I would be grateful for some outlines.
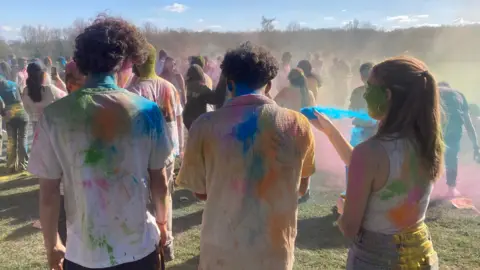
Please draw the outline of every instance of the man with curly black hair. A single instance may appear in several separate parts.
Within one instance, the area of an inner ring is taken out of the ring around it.
[[[200,269],[214,270],[219,269],[285,270],[292,269],[296,232],[297,198],[306,192],[309,182],[309,178],[314,172],[314,139],[308,120],[300,113],[280,107],[271,99],[266,96],[271,88],[272,80],[278,73],[278,64],[274,57],[263,48],[248,42],[226,54],[222,64],[222,71],[227,80],[227,87],[233,98],[218,110],[204,114],[193,123],[190,129],[183,163],[176,181],[179,186],[192,190],[199,199],[207,200],[203,216],[200,251]]]
[[[167,182],[165,164],[173,149],[171,141],[166,134],[165,120],[158,106],[153,102],[118,87],[115,78],[116,72],[125,66],[146,61],[145,37],[135,27],[122,19],[103,16],[99,17],[76,38],[74,58],[78,68],[87,78],[84,87],[45,108],[37,127],[28,170],[40,179],[40,217],[48,261],[50,269],[59,269],[63,263],[63,269],[158,269],[160,264],[157,248],[166,242],[167,206],[172,203],[167,196]],[[64,183],[65,204],[67,220],[67,238],[66,249],[61,243],[57,234],[60,194],[60,177]],[[156,219],[146,211],[150,192],[155,203]]]

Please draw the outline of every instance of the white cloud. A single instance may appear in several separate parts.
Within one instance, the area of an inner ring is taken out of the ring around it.
[[[220,25],[211,25],[206,28],[213,29],[220,29],[223,27]]]
[[[346,9],[344,9],[340,11],[344,12],[348,12],[347,11]]]
[[[300,26],[304,26],[308,24],[309,23],[301,21],[298,23]]]
[[[272,25],[279,25],[280,23],[280,21],[276,20],[275,19],[272,23]]]
[[[409,19],[409,16],[405,15],[398,15],[400,16],[396,16],[388,17],[385,19],[388,21],[397,21]]]
[[[470,21],[466,20],[463,18],[459,18],[455,19],[452,23],[455,25],[465,25],[480,24],[480,21]]]
[[[426,14],[421,14],[423,15],[405,15],[391,16],[386,18],[387,21],[395,22],[400,23],[410,23],[417,22],[420,20],[428,19],[430,15]]]
[[[173,12],[177,13],[181,13],[185,12],[188,8],[188,6],[182,4],[176,3],[174,3],[174,4],[166,6],[164,8],[165,11]]]
[[[204,21],[204,19],[198,19],[197,23],[198,22],[199,23],[203,23]]]
[[[418,28],[425,27],[439,27],[442,25],[438,24],[430,23],[427,23],[423,24],[418,24],[414,26]]]
[[[413,16],[419,19],[425,19],[429,18],[429,15],[427,14],[421,14],[423,15],[419,15]]]
[[[14,29],[10,26],[0,26],[0,30],[6,32],[12,32]]]
[[[324,17],[323,20],[327,21],[331,21],[335,20],[335,18],[331,16],[326,16],[328,17]]]

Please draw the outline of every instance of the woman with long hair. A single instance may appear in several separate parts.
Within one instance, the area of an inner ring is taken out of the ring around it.
[[[307,85],[309,90],[312,91],[315,101],[319,98],[318,93],[319,95],[320,88],[322,85],[319,75],[313,73],[313,69],[311,63],[307,60],[303,60],[298,63],[297,67],[301,69],[303,72],[307,80]]]
[[[46,72],[46,68],[41,63],[35,62],[28,65],[27,69],[28,77],[26,81],[27,88],[26,86],[25,92],[22,96],[22,100],[26,111],[28,114],[34,130],[36,129],[36,125],[43,113],[44,108],[54,101],[64,97],[66,93],[51,83],[50,75]]]
[[[424,221],[433,185],[442,172],[444,147],[442,136],[440,110],[440,98],[435,79],[423,62],[414,58],[404,57],[397,57],[385,61],[375,66],[368,80],[365,94],[369,115],[379,121],[379,128],[374,136],[354,148],[347,142],[326,116],[317,113],[317,119],[311,122],[326,134],[349,169],[345,204],[337,223],[339,228],[346,237],[354,239],[349,251],[346,269],[438,269],[438,256],[434,250],[429,231]]]
[[[297,111],[300,111],[301,108],[315,105],[315,99],[313,93],[308,89],[307,79],[304,74],[302,70],[298,68],[293,68],[288,75],[288,79],[290,84],[289,86],[282,89],[275,98],[278,105]]]
[[[199,65],[193,64],[188,70],[186,74],[186,78],[187,100],[185,108],[183,112],[183,119],[185,126],[189,129],[192,123],[202,114],[215,109],[210,105],[214,105],[218,108],[222,106],[225,99],[226,89],[226,83],[223,88],[220,86],[214,91],[206,86],[205,74]]]

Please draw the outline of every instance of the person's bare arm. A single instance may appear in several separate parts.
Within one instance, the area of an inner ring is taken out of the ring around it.
[[[383,149],[375,141],[367,141],[354,148],[348,172],[348,177],[345,204],[343,213],[337,221],[339,228],[346,238],[352,239],[357,235],[361,227],[368,201],[371,192],[374,179],[377,173],[377,169],[380,165],[381,160],[388,160],[388,157]]]
[[[180,74],[176,74],[176,79],[180,89],[181,97],[180,97],[182,102],[182,106],[185,106],[186,102],[186,90],[185,81],[182,75]]]
[[[168,179],[166,174],[166,170],[167,169],[163,168],[159,170],[149,170],[150,180],[150,188],[155,209],[156,215],[156,220],[160,230],[161,231],[162,241],[166,240],[167,227],[168,207],[171,203],[171,197],[167,196],[168,192]],[[161,243],[164,244],[164,242]]]
[[[309,185],[310,181],[310,177],[303,177],[305,178],[301,178],[300,186],[299,188],[298,195],[300,196],[304,196],[308,190]]]
[[[348,166],[349,166],[352,156],[353,148],[350,144],[344,137],[338,129],[334,128],[331,132],[332,133],[327,134],[328,137],[338,154],[347,167]]]
[[[58,223],[60,207],[60,179],[53,180],[51,179],[39,179],[40,189],[40,197],[39,206],[40,220],[47,256],[50,257],[57,249],[66,249],[62,244],[58,235]]]
[[[180,154],[182,157],[184,150],[184,129],[183,118],[181,114],[178,116],[176,116],[176,121],[178,132],[179,146]]]

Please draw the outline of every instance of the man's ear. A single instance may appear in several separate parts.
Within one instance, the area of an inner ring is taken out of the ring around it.
[[[386,89],[386,95],[387,101],[390,101],[392,96],[392,93],[390,89]]]
[[[266,86],[265,89],[265,93],[267,96],[270,91],[272,87],[272,81],[269,81]]]

